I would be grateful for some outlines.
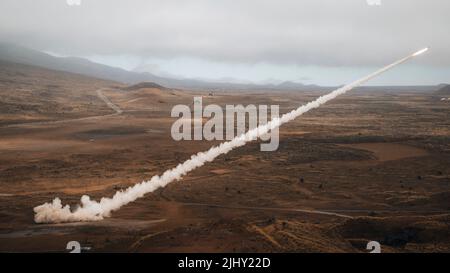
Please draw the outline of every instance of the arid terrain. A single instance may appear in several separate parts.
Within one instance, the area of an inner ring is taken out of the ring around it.
[[[261,152],[258,141],[239,148],[192,172],[185,177],[114,212],[110,218],[96,222],[56,224],[35,224],[33,207],[60,197],[64,203],[76,205],[84,193],[96,198],[111,196],[117,191],[161,173],[219,142],[197,141],[174,141],[170,133],[171,125],[177,119],[169,117],[172,107],[177,104],[192,105],[194,96],[203,96],[203,104],[278,104],[282,114],[320,96],[319,92],[219,91],[214,92],[177,90],[162,88],[129,88],[116,82],[99,80],[79,75],[2,62],[0,66],[0,252],[66,252],[67,241],[78,241],[91,252],[367,252],[366,247],[368,241],[379,241],[383,252],[450,252],[450,104],[429,93],[385,90],[381,91],[353,91],[283,126],[280,130],[280,146],[276,152]]]

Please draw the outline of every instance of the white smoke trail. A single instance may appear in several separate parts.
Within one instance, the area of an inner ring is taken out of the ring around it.
[[[364,83],[389,69],[406,61],[426,51],[428,49],[422,49],[383,68],[365,77],[331,92],[290,112],[283,115],[279,118],[275,118],[266,124],[253,129],[231,140],[211,148],[205,152],[200,152],[194,155],[189,159],[172,169],[167,170],[160,176],[154,176],[148,181],[142,182],[130,187],[123,191],[119,191],[111,198],[102,198],[99,202],[91,200],[89,196],[85,195],[81,196],[81,204],[72,211],[69,205],[63,206],[59,198],[55,198],[52,203],[46,203],[34,208],[35,215],[34,219],[36,223],[54,223],[84,221],[97,221],[110,216],[111,212],[117,210],[121,207],[142,197],[147,193],[149,193],[174,181],[180,179],[189,172],[213,160],[220,155],[225,154],[233,149],[244,145],[248,142],[253,140],[286,123],[294,119],[312,109],[316,108],[329,101]]]

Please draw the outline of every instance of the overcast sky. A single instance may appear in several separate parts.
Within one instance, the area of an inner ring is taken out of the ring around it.
[[[68,5],[66,0],[0,0],[0,41],[15,43],[58,55],[86,57],[95,61],[132,70],[146,71],[165,76],[260,82],[289,80],[326,85],[342,84],[426,46],[432,49],[426,54],[376,80],[372,84],[402,85],[409,84],[433,84],[450,81],[450,0],[381,0],[381,5],[369,5],[373,0],[196,0],[81,0],[81,5]]]

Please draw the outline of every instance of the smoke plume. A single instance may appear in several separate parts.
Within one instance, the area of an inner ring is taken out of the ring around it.
[[[103,198],[99,201],[91,200],[89,196],[85,195],[81,196],[81,204],[72,210],[69,205],[63,206],[60,199],[56,198],[50,203],[43,204],[34,208],[35,215],[34,219],[36,223],[55,223],[85,221],[95,221],[103,219],[110,216],[112,212],[133,201],[149,193],[174,181],[180,180],[184,175],[208,162],[212,161],[220,155],[225,154],[238,147],[242,146],[255,139],[311,110],[316,108],[335,98],[364,83],[380,74],[426,51],[428,49],[422,49],[385,67],[367,76],[335,90],[281,116],[273,119],[264,125],[261,125],[229,141],[220,144],[211,148],[205,152],[200,152],[191,156],[191,158],[173,168],[166,171],[160,176],[154,176],[148,181],[144,181],[128,188],[117,192],[112,198]]]

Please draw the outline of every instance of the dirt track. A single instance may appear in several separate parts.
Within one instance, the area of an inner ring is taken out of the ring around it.
[[[103,118],[109,117],[122,114],[123,113],[122,109],[121,109],[109,100],[102,92],[105,88],[101,88],[96,90],[96,92],[97,96],[111,109],[116,112],[112,114],[98,115],[86,117],[77,118],[73,119],[66,119],[50,121],[35,122],[31,122],[15,124],[8,125],[2,126],[5,127],[26,127],[35,126],[48,125],[65,123],[72,122],[90,120],[97,120]]]

